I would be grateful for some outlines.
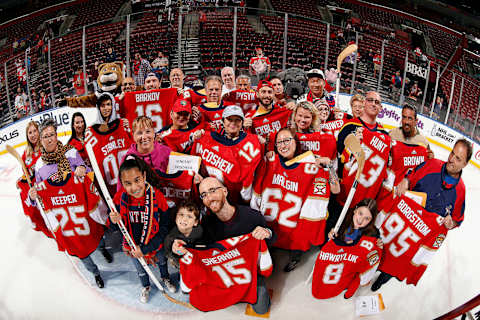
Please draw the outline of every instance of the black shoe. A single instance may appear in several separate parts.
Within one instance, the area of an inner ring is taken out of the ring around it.
[[[371,287],[371,290],[374,292],[380,289],[383,284],[380,279],[380,275]]]
[[[289,272],[295,269],[299,263],[300,261],[301,260],[294,259],[292,260],[290,260],[284,268],[284,272]]]
[[[104,282],[100,275],[95,275],[95,281],[98,287],[100,288],[104,288]]]
[[[373,284],[371,288],[371,290],[375,292],[375,291],[379,290],[381,286],[382,286],[389,281],[392,277],[392,275],[382,272]]]
[[[113,257],[112,256],[106,248],[101,248],[101,252],[107,262],[110,263],[113,261]]]

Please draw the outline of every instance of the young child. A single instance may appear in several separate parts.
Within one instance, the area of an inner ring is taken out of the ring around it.
[[[192,245],[202,237],[203,233],[203,229],[199,224],[200,216],[200,212],[196,204],[190,200],[183,200],[177,207],[177,212],[175,220],[176,226],[170,231],[165,240],[164,245],[167,258],[177,268],[179,268],[179,259],[185,252],[182,250],[178,252],[173,252],[172,247],[173,243],[176,239],[181,245]]]
[[[312,295],[318,299],[326,299],[334,297],[346,290],[344,297],[348,299],[354,295],[359,286],[363,286],[369,283],[377,270],[381,257],[383,245],[378,237],[379,233],[374,224],[378,212],[376,201],[372,199],[364,199],[359,202],[353,210],[349,210],[337,235],[332,229],[328,235],[331,240],[326,243],[321,249],[317,257],[313,273],[312,288]],[[331,257],[335,257],[332,261]]]
[[[121,194],[119,212],[111,212],[110,216],[112,223],[117,223],[122,220],[128,232],[136,245],[132,248],[128,247],[124,239],[124,251],[131,255],[143,288],[141,294],[140,300],[143,304],[148,302],[150,291],[150,284],[149,277],[137,259],[143,256],[148,263],[156,260],[159,268],[163,283],[170,292],[176,292],[176,288],[170,279],[163,247],[163,243],[169,230],[169,216],[167,212],[168,206],[164,196],[158,188],[159,182],[158,177],[152,169],[141,159],[134,155],[129,155],[121,165],[119,171],[121,182],[126,191]]]
[[[337,238],[343,241],[347,244],[350,244],[354,242],[363,235],[374,237],[379,237],[379,232],[374,224],[378,212],[376,200],[366,198],[358,203],[353,210],[348,211],[344,221],[339,229],[338,235],[334,233],[333,228],[328,235],[329,239]],[[384,246],[380,239],[376,242],[379,247]]]

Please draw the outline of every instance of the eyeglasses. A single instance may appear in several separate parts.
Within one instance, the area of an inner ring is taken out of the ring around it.
[[[373,103],[377,105],[381,105],[381,101],[379,100],[378,100],[371,98],[366,98],[366,102],[367,101],[371,103]]]
[[[57,133],[53,133],[46,135],[42,135],[41,138],[42,140],[46,140],[51,138],[57,135],[55,134]]]
[[[288,139],[281,140],[276,142],[276,145],[279,146],[283,145],[287,145],[294,139],[292,138],[286,138]]]
[[[200,199],[203,200],[209,195],[213,193],[219,189],[223,187],[220,186],[219,187],[211,188],[206,191],[201,193],[200,195]]]

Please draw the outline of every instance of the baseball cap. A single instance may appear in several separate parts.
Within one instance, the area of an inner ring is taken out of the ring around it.
[[[222,117],[222,118],[226,118],[232,116],[237,116],[243,119],[244,121],[244,115],[242,110],[239,106],[235,105],[229,105],[231,106],[227,106],[223,112]]]
[[[192,111],[190,102],[186,100],[182,99],[177,99],[179,100],[176,100],[172,108],[172,111],[177,113],[178,112],[187,111],[185,112],[191,113]]]
[[[314,77],[318,77],[322,79],[325,79],[324,72],[319,69],[310,69],[306,74],[307,78],[309,79]]]
[[[263,80],[259,81],[259,82],[257,86],[257,90],[260,90],[261,88],[266,86],[272,88],[273,90],[273,85],[270,81],[266,80]]]
[[[149,78],[147,77],[152,77],[152,76],[157,78],[159,81],[160,79],[157,73],[151,72],[150,72],[146,74],[144,78],[145,79]]]

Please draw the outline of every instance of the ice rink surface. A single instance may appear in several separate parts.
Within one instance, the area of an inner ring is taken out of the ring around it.
[[[99,265],[107,287],[101,290],[96,287],[91,276],[85,273],[88,283],[83,278],[82,266],[76,263],[78,270],[63,253],[58,252],[54,241],[33,230],[23,212],[15,183],[20,174],[19,167],[11,155],[1,155],[0,160],[0,212],[1,216],[0,237],[2,252],[0,261],[0,319],[79,319],[83,320],[110,319],[254,319],[245,315],[245,304],[238,304],[221,311],[204,313],[173,305],[157,292],[152,294],[149,305],[139,304],[140,284],[131,264],[121,252],[116,252],[114,264],[109,266],[96,251],[94,258]],[[480,253],[476,236],[480,222],[480,170],[470,164],[464,170],[462,177],[467,188],[465,220],[461,227],[450,232],[446,240],[416,287],[399,282],[394,279],[380,289],[386,308],[381,314],[374,317],[362,317],[362,319],[431,319],[455,308],[480,292]],[[287,259],[282,251],[273,252],[275,267],[273,275],[267,280],[267,286],[273,290],[270,319],[356,319],[354,311],[354,298],[345,301],[343,295],[327,300],[316,300],[311,296],[310,287],[304,284],[312,268],[318,248],[314,248],[306,255],[299,267],[289,274],[282,271]],[[449,151],[432,145],[437,158],[446,160]],[[372,294],[368,286],[359,289],[355,296]],[[180,292],[175,297],[186,299]],[[166,309],[170,312],[157,312]]]

